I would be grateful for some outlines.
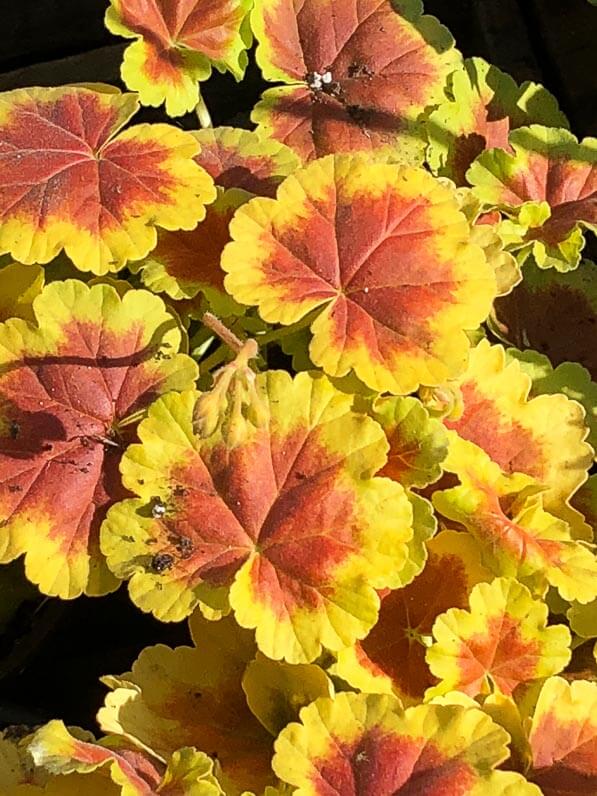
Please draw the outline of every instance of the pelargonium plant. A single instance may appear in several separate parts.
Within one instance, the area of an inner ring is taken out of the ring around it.
[[[124,674],[105,673],[106,696],[93,732],[54,721],[0,735],[0,782],[3,794],[244,796],[557,795],[597,793],[597,563],[595,558],[597,410],[597,268],[582,252],[597,225],[597,139],[577,140],[553,96],[539,84],[518,82],[479,58],[463,60],[448,30],[411,0],[111,0],[105,23],[113,34],[130,39],[121,67],[126,91],[100,84],[21,89],[0,94],[0,560],[4,565],[22,556],[26,575],[42,594],[63,600],[106,595],[125,583],[132,603],[163,622],[189,622],[192,646],[147,646]],[[244,128],[212,127],[201,86],[215,68],[243,80],[252,46],[267,87]],[[140,104],[164,108],[172,122],[134,123]],[[199,130],[182,129],[177,117],[191,113]]]

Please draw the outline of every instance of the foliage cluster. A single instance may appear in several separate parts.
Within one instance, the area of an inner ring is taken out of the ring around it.
[[[597,793],[597,563],[595,558],[597,421],[597,266],[581,255],[597,224],[597,140],[577,141],[554,97],[537,83],[521,84],[479,58],[463,60],[448,31],[415,0],[111,0],[105,22],[112,33],[131,39],[121,69],[127,92],[100,84],[14,90],[0,96],[0,560],[23,559],[27,578],[45,595],[66,600],[111,593],[125,581],[133,604],[164,622],[188,621],[193,645],[146,647],[123,675],[106,674],[107,697],[98,714],[99,737],[56,720],[38,728],[8,728],[0,737],[0,790],[8,796],[89,794],[227,796],[389,796],[396,793],[518,795]],[[242,80],[252,43],[268,88],[252,112],[253,129],[213,128],[199,88],[214,68]],[[178,123],[128,123],[141,105],[162,106],[171,118],[196,113],[198,131],[184,131]]]

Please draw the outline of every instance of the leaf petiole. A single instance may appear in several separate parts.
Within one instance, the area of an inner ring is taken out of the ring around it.
[[[200,92],[198,102],[195,108],[195,110],[200,126],[204,129],[213,127],[213,123],[208,109],[202,96]]]

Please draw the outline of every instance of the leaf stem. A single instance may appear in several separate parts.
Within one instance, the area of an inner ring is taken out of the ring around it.
[[[201,318],[201,322],[212,331],[236,354],[240,352],[244,345],[244,341],[242,340],[224,324],[211,312],[205,312]]]
[[[255,338],[260,346],[275,342],[290,336],[299,331],[310,326],[313,320],[315,313],[309,313],[296,323],[289,326],[281,327],[271,330],[261,335],[256,335]]]
[[[211,117],[202,95],[199,92],[199,99],[197,104],[195,110],[200,126],[204,129],[213,127],[213,125]]]

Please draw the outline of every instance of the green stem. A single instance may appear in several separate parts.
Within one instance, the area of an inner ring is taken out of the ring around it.
[[[230,349],[224,345],[218,348],[211,354],[204,359],[200,361],[199,365],[201,374],[208,372],[225,361],[229,357]]]
[[[195,109],[195,111],[200,125],[202,129],[214,127],[212,121],[209,111],[201,94],[199,94],[199,99]]]
[[[292,325],[275,329],[272,330],[261,335],[255,335],[255,338],[260,346],[275,342],[290,336],[299,331],[310,326],[316,313],[308,313],[303,319]]]

